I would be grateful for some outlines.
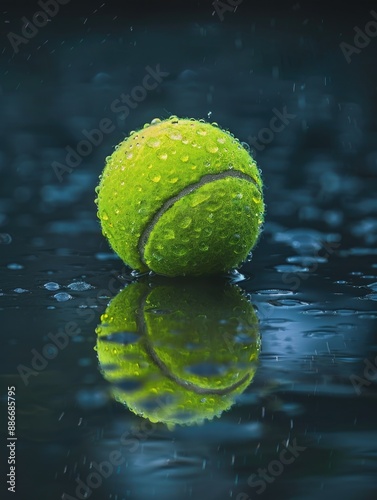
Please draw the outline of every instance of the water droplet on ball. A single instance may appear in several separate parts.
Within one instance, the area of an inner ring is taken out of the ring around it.
[[[230,244],[235,245],[237,245],[239,242],[241,238],[240,234],[236,233],[230,238]]]
[[[182,135],[181,134],[177,132],[172,132],[174,133],[171,133],[169,137],[173,140],[180,140],[182,139]]]
[[[188,228],[191,225],[192,221],[191,217],[187,216],[183,218],[179,224],[180,227],[184,229]]]
[[[206,148],[207,152],[212,153],[217,153],[219,149],[217,146],[213,145],[207,145]]]
[[[152,138],[147,141],[147,145],[150,147],[155,148],[159,147],[161,143],[159,139],[157,138]]]
[[[171,240],[175,239],[175,233],[173,229],[166,229],[163,234],[164,239]]]
[[[211,195],[202,193],[197,193],[193,200],[191,202],[191,207],[195,207],[202,203],[203,203],[209,199]]]

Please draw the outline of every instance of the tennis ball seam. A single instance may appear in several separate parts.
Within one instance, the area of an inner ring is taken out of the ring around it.
[[[165,201],[156,213],[152,217],[145,227],[139,239],[138,246],[138,251],[141,262],[146,265],[145,258],[144,260],[145,249],[150,235],[161,217],[177,202],[185,196],[193,192],[207,184],[213,182],[231,177],[241,179],[252,183],[261,193],[261,187],[253,177],[238,171],[224,171],[217,174],[209,174],[202,176],[199,181],[183,188],[180,192]]]
[[[151,360],[161,371],[166,377],[187,390],[189,390],[197,394],[216,395],[225,395],[235,390],[246,382],[250,375],[249,372],[240,380],[229,386],[219,389],[210,389],[201,387],[191,382],[185,380],[173,374],[166,365],[153,348],[149,339],[148,330],[146,325],[144,313],[146,304],[151,291],[148,291],[142,295],[140,304],[140,308],[137,312],[136,319],[138,327],[138,331],[142,331],[142,340],[146,352]]]

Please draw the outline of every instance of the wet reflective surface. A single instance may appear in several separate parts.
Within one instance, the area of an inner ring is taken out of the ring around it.
[[[5,405],[8,385],[16,391],[17,498],[172,499],[246,500],[252,498],[373,500],[377,494],[376,382],[377,378],[377,181],[375,70],[376,39],[348,64],[339,48],[335,18],[321,22],[292,7],[274,25],[266,13],[253,23],[244,21],[241,5],[221,22],[209,14],[210,22],[194,16],[163,32],[157,24],[127,23],[104,16],[105,29],[99,21],[72,21],[72,34],[63,28],[66,17],[56,21],[57,32],[48,49],[37,49],[47,37],[43,30],[14,56],[5,53],[6,72],[1,96],[2,136],[0,151],[0,245],[1,265],[0,308],[4,345],[1,369],[1,397]],[[248,263],[232,274],[215,280],[169,280],[148,276],[137,277],[110,251],[97,223],[94,190],[106,157],[125,134],[157,116],[163,118],[172,114],[215,120],[248,144],[263,173],[267,211],[264,232]],[[110,105],[143,80],[146,66],[157,67],[170,74],[124,119]],[[52,162],[66,164],[67,146],[77,151],[78,143],[106,117],[115,126],[94,149],[58,178]],[[354,20],[336,20],[351,40],[354,23],[364,26],[370,13],[359,9]],[[278,133],[261,132],[279,112],[287,123]]]

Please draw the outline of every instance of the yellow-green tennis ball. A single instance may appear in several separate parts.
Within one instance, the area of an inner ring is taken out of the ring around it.
[[[227,271],[236,267],[244,261],[255,244],[259,235],[264,215],[264,208],[261,177],[255,161],[234,136],[212,124],[194,120],[173,118],[163,121],[156,119],[137,132],[131,132],[130,136],[118,145],[107,161],[97,192],[98,215],[101,222],[103,234],[107,237],[113,249],[129,267],[142,271],[151,270],[167,276],[212,274]]]
[[[257,318],[253,307],[237,286],[200,283],[183,283],[136,282],[128,286],[114,298],[101,318],[101,323],[97,328],[97,352],[103,376],[111,383],[114,398],[125,405],[136,414],[155,422],[162,422],[170,426],[177,424],[195,424],[219,415],[234,403],[236,396],[242,393],[253,379],[260,350],[260,339]]]

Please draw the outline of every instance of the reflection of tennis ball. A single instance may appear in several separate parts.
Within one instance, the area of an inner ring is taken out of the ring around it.
[[[200,121],[172,117],[164,122],[157,119],[137,132],[132,132],[116,149],[107,161],[97,192],[98,215],[100,219],[103,233],[108,239],[115,252],[132,268],[143,271],[150,269],[160,274],[171,276],[211,274],[230,270],[244,261],[258,237],[263,220],[264,210],[261,178],[255,162],[237,139],[216,126]]]
[[[253,307],[236,286],[219,286],[202,283],[171,283],[166,284],[138,282],[127,286],[111,303],[101,318],[101,323],[97,328],[97,351],[102,372],[105,378],[113,384],[113,393],[115,398],[126,405],[135,413],[155,422],[164,422],[169,425],[197,423],[218,416],[232,405],[237,395],[243,392],[254,376],[260,345],[258,322]]]

